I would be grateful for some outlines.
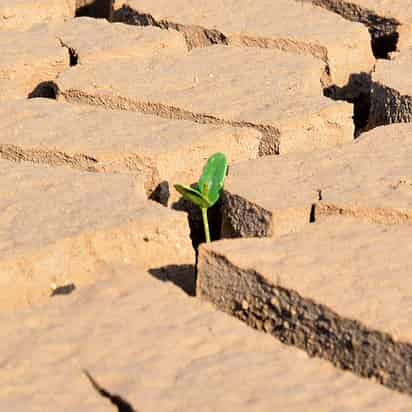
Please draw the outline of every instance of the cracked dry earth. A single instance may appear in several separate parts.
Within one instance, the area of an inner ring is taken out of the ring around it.
[[[258,0],[193,0],[0,0],[0,319],[0,410],[5,411],[108,411],[133,412],[169,411],[406,412],[412,408],[412,224],[412,7],[407,0]],[[230,166],[221,201],[210,213],[215,241],[205,245],[198,214],[173,190],[173,183],[194,184],[207,158],[217,151],[226,153]]]

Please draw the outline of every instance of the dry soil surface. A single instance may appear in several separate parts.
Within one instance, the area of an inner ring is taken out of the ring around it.
[[[406,1],[335,0],[223,1],[101,0],[0,0],[0,300],[0,409],[7,411],[248,411],[410,411],[412,388],[412,342],[410,268],[412,226],[411,113],[412,11]],[[173,184],[195,184],[206,160],[215,152],[225,152],[230,166],[221,201],[209,212],[213,238],[226,238],[194,249],[204,238],[199,211],[180,198]]]

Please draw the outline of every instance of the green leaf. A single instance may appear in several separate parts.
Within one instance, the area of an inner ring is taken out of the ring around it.
[[[173,185],[177,191],[187,200],[191,202],[200,208],[206,208],[210,207],[208,200],[197,190],[190,187],[178,184]]]
[[[198,188],[200,192],[208,201],[209,207],[214,205],[217,201],[219,199],[221,190],[223,187],[224,181],[227,171],[227,161],[226,156],[222,153],[216,153],[209,158],[204,168],[198,184]]]

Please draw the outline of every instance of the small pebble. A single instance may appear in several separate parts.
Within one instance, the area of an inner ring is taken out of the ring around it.
[[[272,322],[268,320],[267,319],[264,323],[264,330],[269,333],[273,331],[273,329]]]
[[[272,288],[272,292],[275,296],[279,296],[280,294],[278,289],[276,288]]]

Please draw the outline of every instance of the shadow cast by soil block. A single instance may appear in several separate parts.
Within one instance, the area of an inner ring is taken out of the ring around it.
[[[87,17],[101,18],[105,18],[110,21],[112,19],[113,11],[113,6],[114,0],[96,0],[92,1],[88,0],[82,0],[77,2],[77,3],[81,5],[77,7],[76,13],[76,17],[86,16]]]
[[[349,79],[348,84],[343,87],[340,87],[333,85],[324,89],[324,96],[336,100],[342,100],[353,104],[353,119],[355,127],[355,137],[358,137],[361,132],[367,127],[371,104],[371,90],[372,82],[370,73],[360,73],[358,74],[352,74]]]
[[[397,341],[388,333],[370,328],[359,321],[341,316],[327,306],[301,295],[293,289],[281,286],[270,281],[262,274],[253,269],[247,269],[234,264],[215,247],[206,247],[200,251],[198,261],[197,295],[202,299],[211,302],[219,309],[241,320],[253,328],[270,334],[286,344],[296,346],[306,351],[309,355],[325,359],[341,369],[348,370],[362,377],[371,378],[392,389],[412,395],[412,345],[406,342]]]
[[[205,235],[203,222],[201,212],[201,210],[190,202],[182,198],[180,198],[177,202],[173,203],[171,207],[175,210],[187,212],[188,216],[192,242],[193,246],[196,251],[201,243],[205,242]],[[221,215],[221,198],[219,201],[207,211],[210,231],[210,236],[212,241],[220,239],[221,225],[222,218]],[[191,186],[195,188],[195,185]]]
[[[164,282],[171,282],[183,290],[187,294],[190,296],[195,296],[196,284],[196,280],[195,265],[168,265],[162,267],[149,269],[149,273],[155,278]]]
[[[55,82],[51,81],[44,81],[37,85],[35,89],[27,96],[29,99],[34,98],[42,98],[57,99],[58,91],[58,87]]]

